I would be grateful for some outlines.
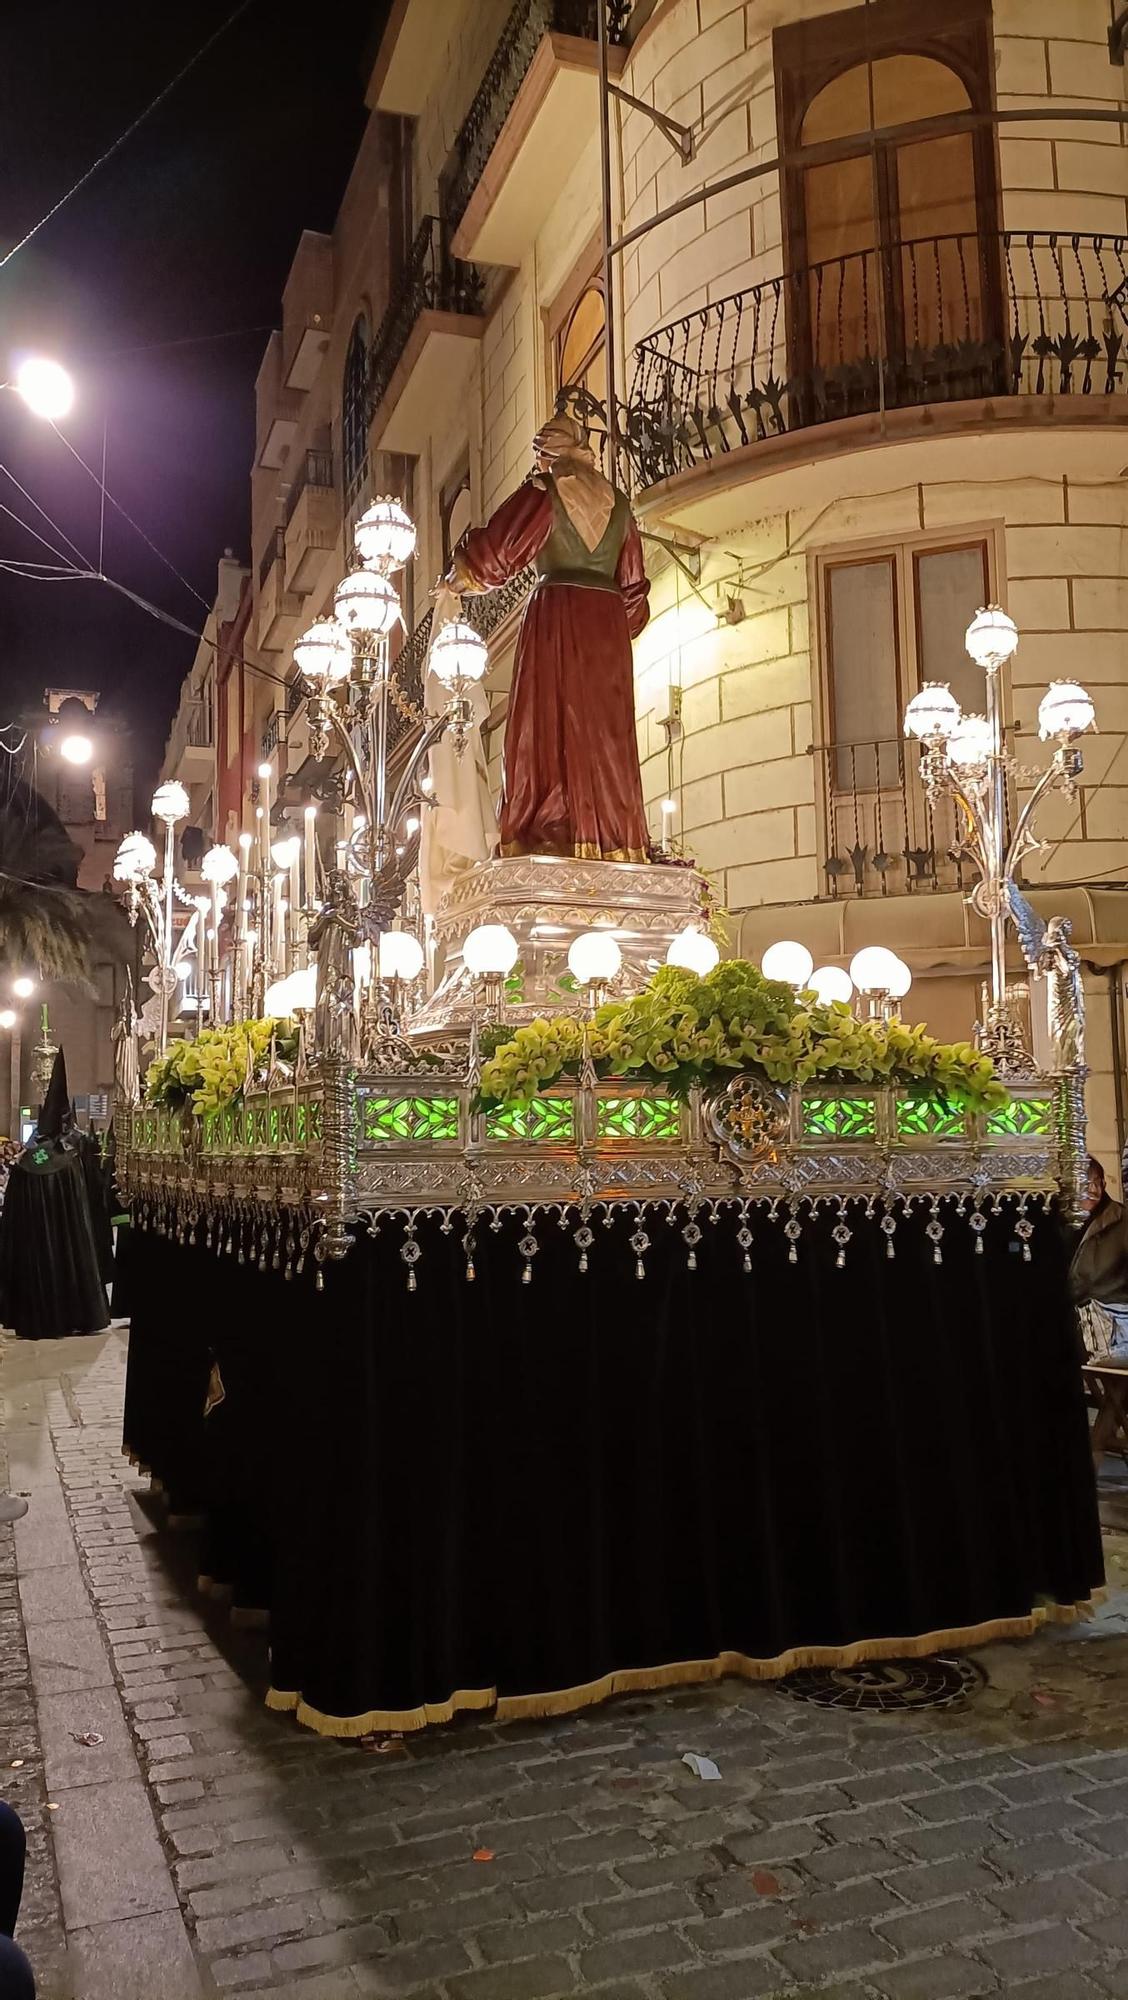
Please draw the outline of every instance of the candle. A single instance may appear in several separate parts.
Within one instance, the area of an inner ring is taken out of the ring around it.
[[[299,944],[299,912],[301,908],[300,872],[301,864],[301,847],[296,837],[293,841],[292,855],[289,867],[289,894],[288,898],[290,947],[288,969],[292,971],[297,969],[297,959]]]
[[[284,897],[285,875],[280,870],[274,878],[272,942],[274,969],[280,975],[285,969],[285,902]]]
[[[237,881],[236,912],[236,922],[238,934],[245,939],[247,928],[247,874],[248,856],[252,841],[251,834],[244,832],[238,836],[239,858],[239,869]]]
[[[269,763],[264,763],[259,766],[258,774],[260,782],[260,790],[262,817],[262,825],[260,831],[264,854],[269,847],[271,814],[271,785],[272,769]]]
[[[304,819],[304,893],[303,904],[306,909],[312,909],[317,900],[317,882],[315,825],[317,814],[317,806],[310,805],[305,808]]]

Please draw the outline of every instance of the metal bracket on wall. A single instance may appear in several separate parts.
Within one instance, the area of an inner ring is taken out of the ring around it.
[[[1110,59],[1113,64],[1123,67],[1128,46],[1128,6],[1124,6],[1111,23],[1108,32],[1108,42]]]
[[[688,128],[615,84],[607,83],[608,94],[645,115],[662,133],[678,154],[683,164],[689,164],[695,156],[697,140],[695,134]]]

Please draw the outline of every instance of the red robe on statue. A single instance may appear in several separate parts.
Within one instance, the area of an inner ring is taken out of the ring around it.
[[[650,844],[643,803],[635,727],[631,641],[648,623],[648,586],[638,530],[624,496],[617,491],[599,542],[590,549],[565,508],[551,471],[532,477],[498,508],[488,523],[464,536],[451,565],[453,587],[470,592],[499,588],[534,561],[540,577],[526,608],[518,639],[505,740],[503,792],[499,821],[500,847],[504,855],[546,854],[637,863],[649,859]]]

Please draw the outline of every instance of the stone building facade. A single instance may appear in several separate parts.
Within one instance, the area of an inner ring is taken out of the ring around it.
[[[901,726],[903,706],[924,679],[949,680],[966,709],[984,705],[961,635],[980,602],[1000,600],[1022,632],[1005,699],[1018,802],[1048,753],[1037,737],[1036,703],[1049,678],[1080,678],[1098,704],[1079,798],[1047,802],[1026,881],[1072,917],[1087,966],[1092,1142],[1111,1164],[1126,1137],[1123,999],[1128,947],[1128,585],[1124,573],[1128,444],[1128,164],[1124,66],[1113,58],[1106,0],[953,0],[924,11],[911,0],[607,0],[610,200],[617,422],[626,445],[618,462],[645,534],[654,616],[635,651],[639,746],[654,839],[675,838],[713,876],[735,947],[752,956],[782,935],[843,963],[865,941],[895,946],[915,972],[906,1012],[951,1035],[970,1032],[986,962],[985,928],[965,901],[974,877],[951,814],[929,812]],[[375,492],[400,492],[420,525],[405,672],[424,658],[428,591],[464,525],[487,514],[526,474],[532,432],[567,387],[604,431],[608,391],[596,0],[395,0],[368,88],[368,132],[332,235],[302,237],[259,379],[250,637],[264,668],[289,681],[293,639],[330,601],[356,513]],[[300,692],[256,679],[250,720],[283,798],[308,766]],[[520,589],[498,606],[490,632],[491,758],[498,767]]]

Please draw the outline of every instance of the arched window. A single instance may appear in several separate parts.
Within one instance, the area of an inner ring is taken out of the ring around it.
[[[605,304],[601,286],[592,283],[582,292],[557,335],[557,392],[571,386],[586,391],[605,406],[607,389]]]
[[[362,314],[354,324],[346,354],[342,401],[342,472],[345,509],[351,508],[367,474],[369,334],[367,320]]]
[[[927,122],[991,109],[991,49],[987,0],[948,0],[941,11],[906,6],[903,0],[872,0],[872,5],[777,30],[774,38],[781,152],[817,147],[842,151],[785,173],[785,225],[789,270],[789,340],[793,378],[815,374],[811,414],[832,416],[876,398],[876,363],[882,361],[886,396],[898,401],[930,400],[945,369],[951,378],[944,394],[992,389],[990,352],[1001,351],[1001,277],[992,135],[987,128],[934,132]],[[859,137],[899,127],[903,136],[857,145]]]

